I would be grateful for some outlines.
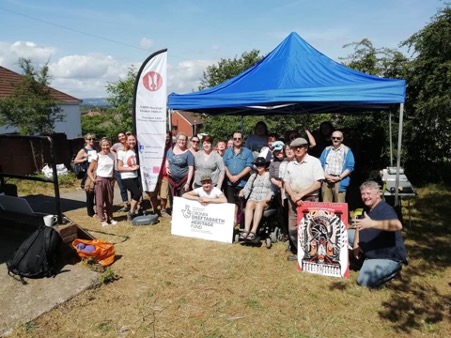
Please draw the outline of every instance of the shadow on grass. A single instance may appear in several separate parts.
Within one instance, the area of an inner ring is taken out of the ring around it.
[[[411,202],[411,208],[412,223],[404,222],[405,237],[408,253],[409,265],[403,268],[401,278],[392,281],[386,286],[392,291],[389,299],[381,304],[385,307],[379,314],[384,319],[391,321],[395,330],[405,333],[409,333],[413,330],[424,330],[435,331],[437,323],[450,320],[451,298],[448,292],[437,289],[437,282],[444,278],[444,270],[450,267],[451,259],[451,253],[449,247],[451,216],[451,193],[448,186],[424,188],[417,198]],[[404,213],[409,211],[404,208]]]
[[[445,276],[445,270],[451,266],[451,253],[449,249],[451,217],[451,188],[444,186],[432,186],[421,190],[417,198],[411,201],[409,211],[404,205],[404,227],[403,234],[408,253],[409,265],[403,267],[400,278],[395,278],[380,288],[390,291],[389,299],[381,304],[384,308],[379,313],[380,318],[391,322],[394,330],[400,333],[408,334],[415,330],[432,333],[439,329],[439,323],[448,323],[451,319],[451,296],[449,290],[451,284],[444,280]],[[345,290],[350,285],[340,280],[329,284],[329,290]],[[410,210],[411,222],[407,222],[407,214]]]

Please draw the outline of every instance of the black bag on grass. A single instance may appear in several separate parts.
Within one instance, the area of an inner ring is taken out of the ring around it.
[[[42,225],[34,232],[21,244],[12,257],[6,264],[8,270],[8,274],[12,276],[15,275],[19,276],[23,284],[26,284],[23,278],[39,278],[55,276],[59,270],[57,263],[61,248],[62,241],[60,235],[51,227]]]

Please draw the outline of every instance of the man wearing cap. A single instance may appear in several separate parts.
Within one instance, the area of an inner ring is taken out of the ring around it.
[[[191,191],[184,193],[181,197],[191,200],[195,200],[205,206],[210,203],[227,203],[227,200],[223,192],[218,188],[213,186],[212,179],[210,175],[203,175],[200,179],[202,186]]]
[[[319,192],[321,187],[321,183],[324,179],[324,173],[322,169],[320,161],[307,153],[308,147],[308,142],[303,138],[297,138],[291,142],[290,147],[295,151],[295,160],[288,163],[284,177],[284,187],[290,198],[290,203],[288,213],[289,236],[292,243],[291,248],[293,254],[297,254],[297,207],[302,205],[303,201],[318,202]],[[289,256],[288,260],[296,260],[297,256]]]
[[[346,190],[350,183],[350,175],[354,169],[354,157],[351,149],[343,144],[343,133],[337,130],[332,133],[331,139],[332,141],[332,146],[329,146],[324,149],[320,157],[320,161],[324,170],[325,176],[325,180],[322,185],[322,202],[332,202],[345,203]]]

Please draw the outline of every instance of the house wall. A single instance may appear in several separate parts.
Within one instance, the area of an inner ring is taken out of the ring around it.
[[[61,106],[65,114],[65,121],[55,123],[55,129],[54,129],[56,133],[65,133],[69,140],[78,138],[82,137],[81,120],[81,116],[80,107],[78,104],[74,104],[70,105],[66,104]]]
[[[193,132],[192,127],[184,118],[177,114],[172,114],[171,119],[172,120],[171,124],[174,128],[175,125],[177,128],[177,132],[183,132],[189,137],[193,136]]]
[[[55,123],[55,129],[54,129],[56,133],[65,133],[68,139],[76,139],[82,137],[81,124],[81,117],[80,106],[77,104],[65,104],[60,106],[64,114],[65,114],[64,121]],[[18,130],[15,128],[4,126],[0,126],[0,134],[9,133],[13,133]]]

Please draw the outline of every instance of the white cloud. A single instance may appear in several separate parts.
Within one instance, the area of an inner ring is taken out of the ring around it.
[[[86,98],[107,97],[106,88],[108,84],[116,82],[126,77],[130,68],[133,64],[136,70],[141,66],[141,62],[134,63],[115,58],[111,56],[98,53],[67,55],[60,58],[55,58],[56,48],[40,46],[32,42],[24,42],[20,41],[13,43],[0,41],[0,65],[17,72],[21,72],[17,63],[18,57],[30,57],[34,63],[41,64],[50,60],[49,65],[49,70],[51,77],[51,87],[80,99]],[[206,67],[217,62],[210,60],[191,60],[172,64],[168,63],[168,93],[174,92],[183,93],[197,91],[201,78]],[[150,40],[146,39],[145,43],[152,44]]]
[[[56,52],[56,48],[51,47],[39,46],[33,42],[23,41],[19,41],[12,43],[10,42],[0,41],[0,65],[6,68],[10,69],[14,71],[19,71],[18,60],[20,57],[29,58],[36,64],[42,64],[50,60],[52,56]]]
[[[99,55],[96,56],[92,55],[72,55],[70,56],[65,56],[54,63],[50,64],[50,71],[54,76],[62,78],[84,78],[89,79],[101,77],[107,71],[109,58]]]
[[[179,93],[186,93],[196,91],[200,83],[203,73],[207,66],[214,64],[217,61],[205,60],[192,60],[188,61],[184,61],[180,62],[175,65],[168,64],[168,93],[174,92]]]
[[[153,41],[147,38],[142,38],[140,42],[140,47],[144,49],[150,49],[153,45],[154,44]]]
[[[130,64],[122,63],[110,56],[99,54],[91,54],[87,55],[75,55],[63,57],[56,62],[49,65],[50,70],[54,80],[52,86],[69,94],[80,98],[103,97],[107,96],[106,89],[107,83],[115,82],[126,77]]]

